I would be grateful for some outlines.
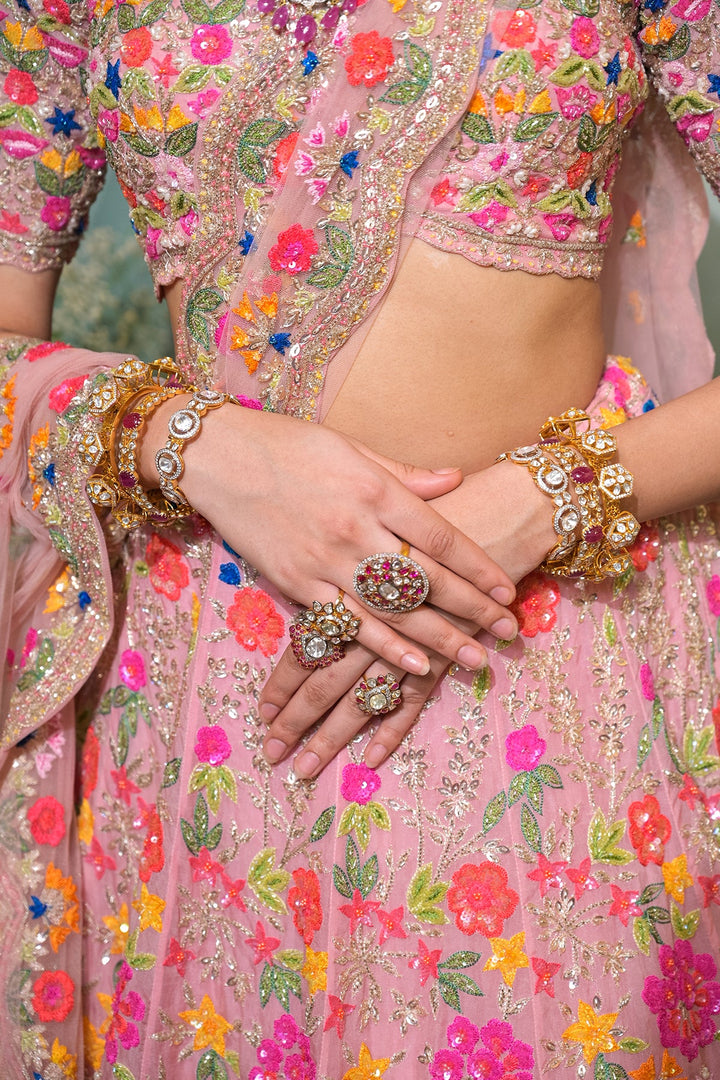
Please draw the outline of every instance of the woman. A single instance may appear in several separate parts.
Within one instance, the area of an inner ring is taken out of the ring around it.
[[[4,1076],[329,1078],[412,1077],[710,1077],[720,1002],[717,974],[717,760],[713,751],[714,637],[720,584],[715,519],[706,511],[669,516],[718,494],[716,383],[661,407],[629,360],[606,356],[598,275],[611,224],[613,183],[625,136],[654,84],[709,177],[717,176],[717,18],[709,4],[546,3],[516,10],[464,0],[320,3],[102,3],[89,12],[51,0],[4,12],[2,325],[7,329],[2,471],[6,529],[3,814]],[[72,253],[106,156],[118,172],[160,296],[167,300],[176,334],[176,363],[148,367],[47,343],[58,265]],[[684,389],[707,379],[685,299],[695,211],[675,136],[655,114],[614,202],[630,220],[614,281],[649,340],[682,311]],[[615,445],[571,417],[545,427],[540,448],[492,463],[515,446],[537,442],[542,422],[586,402],[593,426],[613,426],[622,473],[618,503],[599,486]],[[682,244],[666,220],[667,264],[649,227],[660,204],[642,166],[656,167],[671,211],[688,210]],[[672,265],[671,301],[655,315],[646,252],[654,275]],[[244,405],[192,392],[213,385]],[[324,615],[341,622],[335,637],[317,628]],[[82,735],[74,816],[76,726]],[[297,739],[327,714],[296,757]],[[378,552],[398,573],[366,563]]]

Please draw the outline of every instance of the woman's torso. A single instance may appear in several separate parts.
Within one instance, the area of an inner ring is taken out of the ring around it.
[[[401,5],[394,24],[385,0],[368,0],[350,20],[344,37],[319,36],[308,51],[269,29],[269,21],[246,7],[239,20],[209,22],[211,9],[174,5],[155,23],[141,4],[129,29],[96,12],[98,73],[107,60],[106,89],[118,95],[118,109],[90,94],[112,160],[126,189],[157,285],[168,296],[180,357],[200,361],[234,389],[316,417],[385,453],[424,464],[460,463],[466,470],[484,465],[507,444],[529,439],[547,414],[591,398],[605,353],[597,276],[610,223],[609,191],[619,156],[622,133],[647,92],[633,39],[634,8],[607,0],[586,8],[547,2],[533,12],[458,2],[443,5],[446,26],[435,34],[416,31],[408,15],[423,5]],[[308,378],[302,355],[290,359],[296,339],[312,355],[315,312],[324,308],[323,325],[342,324],[352,294],[362,298],[314,384],[325,381],[325,395],[298,409],[292,385]],[[382,236],[392,225],[391,213],[378,225],[376,246],[362,247],[369,217],[365,195],[378,179],[406,199],[403,224],[383,251]],[[425,160],[390,171],[388,145],[409,140],[408,117],[424,139]],[[442,59],[454,55],[453,92],[421,93],[420,53],[432,76],[443,73]],[[228,116],[221,84],[228,77],[243,115],[232,138],[220,129]],[[286,229],[296,229],[310,257],[290,268],[280,249]],[[395,124],[402,95],[417,96],[398,129],[383,142],[384,126]],[[457,48],[451,17],[471,36],[466,48]],[[428,128],[434,105],[447,111],[445,127]],[[360,265],[337,269],[344,244]],[[401,60],[418,85],[403,90]],[[266,75],[274,63],[278,82],[268,87]],[[244,61],[254,74],[236,76]],[[112,87],[118,58],[121,85]]]

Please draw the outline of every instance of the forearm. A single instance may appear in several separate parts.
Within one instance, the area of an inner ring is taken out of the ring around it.
[[[643,521],[678,512],[704,502],[710,502],[720,498],[720,379],[716,379],[702,387],[613,429],[617,439],[619,461],[632,472],[635,479],[631,508],[638,520]]]

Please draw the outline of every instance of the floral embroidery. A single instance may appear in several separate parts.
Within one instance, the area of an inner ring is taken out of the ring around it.
[[[664,977],[648,976],[642,994],[643,999],[656,1017],[663,1045],[668,1048],[679,1048],[684,1056],[691,1061],[697,1057],[700,1048],[707,1045],[714,1039],[716,1028],[712,1017],[720,1011],[720,983],[716,982],[717,966],[713,958],[708,953],[696,955],[689,941],[676,941],[673,947],[662,945],[659,950],[660,969]]]
[[[284,632],[284,622],[267,593],[257,589],[239,589],[236,593],[233,602],[227,612],[226,622],[229,629],[233,632],[238,643],[251,650],[259,648],[263,655],[272,656],[278,651],[279,641]]]
[[[354,86],[361,84],[369,88],[385,80],[388,72],[394,61],[392,41],[386,37],[382,37],[374,30],[367,33],[358,33],[350,40],[351,50],[345,61],[348,82]]]
[[[449,909],[456,916],[456,925],[466,934],[480,933],[489,938],[498,936],[502,933],[504,921],[512,915],[519,901],[518,893],[508,886],[508,875],[504,868],[488,862],[480,864],[464,864],[452,877],[453,884],[448,891],[447,900]]]
[[[548,633],[555,624],[557,618],[556,609],[560,595],[557,583],[549,576],[539,573],[532,573],[524,578],[519,584],[516,597],[512,609],[518,619],[519,633],[527,637],[535,637],[538,632]]]

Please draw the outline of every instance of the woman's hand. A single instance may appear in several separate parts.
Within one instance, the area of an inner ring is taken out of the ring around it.
[[[294,764],[298,776],[316,776],[366,723],[368,717],[359,710],[353,691],[359,679],[391,672],[402,679],[402,703],[381,721],[365,751],[365,762],[374,768],[400,745],[447,666],[445,657],[432,655],[428,674],[402,677],[402,671],[390,669],[363,647],[352,644],[343,659],[326,668],[308,672],[299,666],[290,648],[285,651],[263,689],[260,700],[260,714],[270,725],[265,745],[265,754],[272,763],[283,759],[326,711],[332,710],[309,741]],[[506,566],[515,582],[539,565],[556,540],[552,524],[552,503],[537,489],[527,471],[507,461],[467,477],[461,486],[433,501],[456,525],[466,530]],[[472,634],[476,628],[464,622],[463,629]],[[515,626],[506,636],[514,637]]]
[[[375,552],[399,551],[401,537],[428,574],[433,602],[443,611],[501,635],[506,633],[508,612],[500,605],[513,599],[513,584],[482,550],[408,488],[412,483],[427,495],[446,491],[461,479],[459,474],[433,474],[382,460],[332,430],[287,417],[227,405],[206,414],[201,435],[187,446],[181,489],[190,502],[234,549],[239,551],[285,594],[304,605],[337,600],[339,589],[351,594],[355,565]],[[410,613],[376,615],[364,610],[359,640],[387,663],[405,671],[427,674],[430,661],[416,643],[472,669],[484,662],[484,649],[437,610],[424,606]],[[141,448],[142,475],[152,475],[152,450],[164,442],[167,416],[179,406],[177,398],[154,413]]]

